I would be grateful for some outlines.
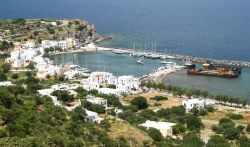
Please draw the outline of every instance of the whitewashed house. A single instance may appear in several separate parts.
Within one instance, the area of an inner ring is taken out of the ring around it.
[[[22,47],[27,49],[30,48],[36,48],[37,46],[38,45],[36,41],[32,40],[28,40]]]
[[[88,79],[82,79],[81,82],[83,88],[88,91],[93,90],[98,90],[100,86],[101,85],[97,82],[89,82]]]
[[[124,93],[131,93],[133,91],[138,91],[140,87],[140,83],[138,79],[132,76],[121,76],[117,78],[117,82],[116,89],[118,89]]]
[[[88,82],[96,82],[100,84],[103,83],[107,83],[109,78],[114,76],[112,74],[112,73],[105,72],[101,72],[97,71],[98,72],[92,72],[89,77],[88,80]]]
[[[64,50],[67,50],[69,47],[68,42],[64,40],[60,41],[58,41],[58,47]]]
[[[145,127],[148,129],[150,128],[154,128],[160,131],[163,137],[169,137],[167,136],[171,137],[173,134],[173,126],[177,125],[175,123],[165,122],[148,121],[147,121],[144,123],[139,125]]]
[[[103,98],[91,96],[88,96],[87,99],[87,101],[93,104],[96,104],[104,106],[106,109],[107,107],[107,100]]]
[[[101,88],[97,89],[99,93],[110,95],[115,95],[120,97],[122,95],[122,91],[118,89],[106,88]]]
[[[187,99],[182,101],[182,103],[184,107],[186,110],[186,112],[188,112],[193,108],[201,109],[205,107],[205,99],[198,98],[194,98],[192,99]]]
[[[24,67],[24,66],[28,65],[24,59],[17,59],[13,61],[12,64],[13,67],[16,68]]]
[[[38,71],[37,73],[37,77],[42,78],[46,78],[46,76],[51,75],[49,76],[54,76],[56,74],[60,73],[60,69],[62,69],[58,66],[57,66],[50,64],[46,64],[48,65],[41,65],[37,67]]]
[[[43,40],[41,43],[41,45],[44,49],[47,48],[53,47],[52,48],[58,47],[58,42],[56,41],[47,40]]]
[[[12,83],[9,81],[3,81],[5,82],[0,82],[0,86],[6,86],[4,87],[12,86]]]
[[[87,115],[86,117],[88,121],[99,123],[104,119],[100,117],[99,117],[97,113],[92,111],[90,111],[86,109],[84,109]]]

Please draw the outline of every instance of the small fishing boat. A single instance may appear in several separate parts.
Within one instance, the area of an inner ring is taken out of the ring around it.
[[[139,58],[135,61],[139,64],[143,64],[144,63],[143,58]]]

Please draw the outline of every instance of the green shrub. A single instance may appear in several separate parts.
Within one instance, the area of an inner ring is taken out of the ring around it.
[[[248,124],[246,130],[248,132],[250,132],[250,124]]]
[[[13,73],[11,76],[12,79],[18,79],[19,77],[20,76],[16,73]]]
[[[203,116],[204,116],[208,114],[207,110],[204,109],[200,109],[198,115]]]
[[[164,96],[156,96],[150,99],[158,101],[164,100],[168,100],[168,98]]]
[[[209,105],[207,107],[206,105],[206,110],[209,112],[214,112],[215,110],[213,106]]]
[[[158,130],[154,128],[149,128],[148,130],[148,134],[154,141],[159,142],[163,140],[163,137],[159,130]]]
[[[230,119],[237,120],[243,119],[243,116],[240,114],[228,113],[227,115]]]
[[[139,96],[134,98],[133,99],[131,102],[132,105],[136,106],[139,110],[144,109],[145,109],[149,106],[148,105],[146,98],[142,97],[143,96]]]

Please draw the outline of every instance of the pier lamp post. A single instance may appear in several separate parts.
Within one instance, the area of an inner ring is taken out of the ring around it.
[[[249,100],[250,92],[247,92],[247,107],[249,110]]]

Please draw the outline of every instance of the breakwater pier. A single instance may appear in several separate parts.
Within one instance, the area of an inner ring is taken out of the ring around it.
[[[167,54],[156,52],[152,52],[140,50],[128,49],[120,48],[116,48],[112,50],[113,53],[120,54],[127,54],[131,56],[139,56],[137,57],[143,56],[147,58],[158,59],[173,59],[181,61],[188,61],[196,63],[205,63],[209,62],[218,65],[230,66],[235,67],[250,67],[250,62],[246,61],[239,61],[225,60],[211,59],[207,58],[195,57],[183,55],[179,55]]]

